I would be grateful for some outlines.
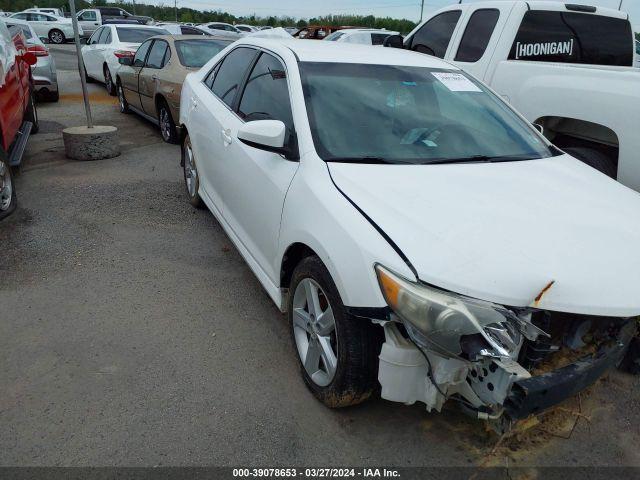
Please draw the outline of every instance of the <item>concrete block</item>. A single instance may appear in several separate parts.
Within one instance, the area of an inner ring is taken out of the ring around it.
[[[67,128],[63,130],[63,139],[67,157],[72,159],[86,161],[105,159],[116,157],[120,155],[120,147],[117,134],[117,128],[112,126],[96,126],[89,128],[85,126]]]

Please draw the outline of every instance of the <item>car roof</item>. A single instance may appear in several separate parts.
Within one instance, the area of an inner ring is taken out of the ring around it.
[[[281,54],[286,50],[292,51],[301,62],[322,62],[406,66],[411,66],[460,70],[456,66],[435,57],[420,53],[401,49],[373,47],[369,45],[364,45],[313,40],[260,38],[248,36],[236,41],[235,45],[249,45],[266,48]]]
[[[107,24],[103,26],[106,26],[122,28],[142,28],[156,30],[163,30],[167,31],[163,27],[159,27],[148,25],[144,25],[132,23],[125,23],[121,24],[117,23],[112,23],[114,24]]]
[[[183,35],[157,35],[150,38],[163,39],[168,41],[189,40],[193,40],[216,41],[227,41],[232,44],[236,39],[221,35],[211,35],[209,36],[193,34],[185,34]]]

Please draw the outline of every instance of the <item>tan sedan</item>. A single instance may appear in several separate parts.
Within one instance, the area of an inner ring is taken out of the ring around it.
[[[234,40],[224,37],[189,35],[165,35],[153,37],[141,44],[134,56],[119,58],[120,67],[116,77],[116,85],[121,113],[134,112],[159,125],[164,141],[171,143],[177,143],[180,137],[175,121],[179,119],[180,96],[183,82],[187,74],[200,68]]]

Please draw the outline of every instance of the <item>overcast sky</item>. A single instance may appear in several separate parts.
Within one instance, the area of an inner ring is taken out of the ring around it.
[[[178,5],[202,10],[217,9],[227,11],[235,15],[245,15],[254,13],[260,16],[277,16],[286,15],[305,18],[327,14],[346,14],[353,13],[366,15],[371,14],[378,16],[390,16],[396,18],[406,18],[416,21],[420,18],[420,0],[271,0],[178,0]],[[623,0],[623,10],[627,10],[632,16],[632,20],[637,31],[640,31],[640,0]],[[425,0],[425,14],[449,4],[458,3],[458,0]],[[603,6],[617,9],[621,0],[574,0],[578,3]],[[146,2],[158,4],[171,5],[174,0],[140,0]],[[463,0],[470,3],[475,0]]]

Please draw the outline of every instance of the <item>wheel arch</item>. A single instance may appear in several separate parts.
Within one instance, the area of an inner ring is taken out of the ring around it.
[[[312,256],[316,256],[322,260],[318,254],[310,247],[304,243],[300,242],[296,242],[288,246],[284,253],[281,261],[280,276],[280,288],[288,289],[290,286],[291,279],[296,266],[305,258]]]

